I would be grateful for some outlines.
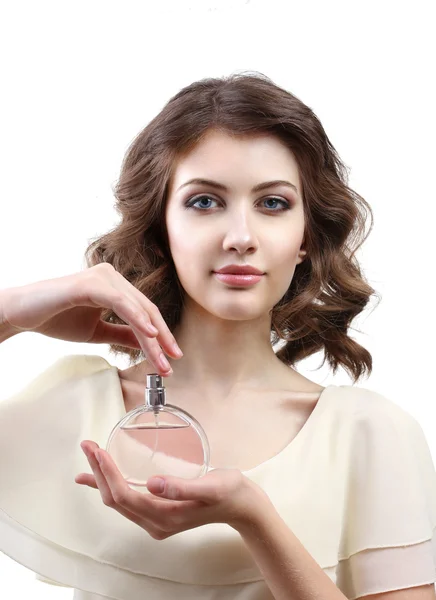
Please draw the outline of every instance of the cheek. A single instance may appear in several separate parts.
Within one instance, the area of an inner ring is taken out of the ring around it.
[[[173,218],[171,225],[168,229],[168,237],[171,252],[175,263],[182,264],[194,257],[197,263],[203,255],[210,250],[211,244],[211,236],[207,232],[205,227],[193,226],[188,222],[184,221],[183,218]]]
[[[269,256],[270,264],[275,266],[275,268],[281,271],[292,272],[295,267],[298,256],[300,245],[296,243],[290,245],[288,240],[277,240],[275,244],[270,249]]]
[[[280,297],[285,293],[291,283],[295,272],[300,246],[294,243],[290,246],[289,241],[282,240],[270,247],[269,258],[268,262],[271,266],[270,276],[271,290]]]
[[[192,252],[192,248],[185,237],[181,236],[176,236],[169,239],[170,243],[170,248],[172,255],[173,259],[176,264],[183,263],[185,257],[190,257],[190,253]]]
[[[210,255],[210,236],[207,240],[202,238],[206,237],[198,231],[194,233],[186,228],[181,227],[169,232],[169,241],[171,254],[174,262],[179,279],[187,285],[202,277],[214,268],[213,260],[208,258]]]
[[[183,226],[183,221],[172,218],[170,227],[167,223],[168,238],[170,250],[175,264],[183,260],[183,256],[190,251],[189,234],[187,234],[186,230]]]

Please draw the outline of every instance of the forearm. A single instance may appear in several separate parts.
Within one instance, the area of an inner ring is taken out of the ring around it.
[[[266,495],[260,495],[255,492],[256,502],[253,502],[253,509],[247,512],[247,518],[233,527],[239,532],[252,555],[267,584],[273,595],[275,600],[346,600],[346,596],[342,593],[304,547],[282,519]]]

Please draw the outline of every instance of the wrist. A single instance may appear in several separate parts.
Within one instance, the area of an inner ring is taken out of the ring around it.
[[[271,507],[272,504],[267,494],[256,484],[249,479],[244,477],[239,504],[242,508],[237,512],[239,513],[227,522],[231,526],[242,535],[251,533],[259,528],[265,515]]]

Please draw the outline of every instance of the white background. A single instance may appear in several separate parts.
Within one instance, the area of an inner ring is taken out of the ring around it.
[[[330,139],[350,170],[350,186],[371,203],[375,218],[374,230],[358,255],[370,283],[384,298],[375,311],[370,306],[353,325],[359,330],[350,333],[373,354],[374,374],[357,384],[382,393],[410,412],[421,424],[435,458],[435,321],[433,312],[435,224],[434,141],[436,133],[434,71],[435,49],[431,2],[280,2],[269,0],[159,2],[160,9],[130,1],[21,2],[16,0],[3,7],[1,19],[1,184],[0,289],[73,273],[83,268],[83,253],[89,241],[113,226],[117,220],[111,186],[117,179],[122,158],[131,140],[179,89],[197,79],[245,70],[260,71],[299,97],[318,114]],[[33,334],[22,334],[3,343],[0,350],[1,399],[8,397],[65,353],[101,354],[108,359],[108,347],[67,343]],[[0,596],[8,600],[72,598],[72,591],[36,582],[32,573],[1,554],[0,559]],[[322,359],[320,354],[300,364],[299,371],[322,385],[351,383],[343,370],[333,378],[326,367],[316,370]]]

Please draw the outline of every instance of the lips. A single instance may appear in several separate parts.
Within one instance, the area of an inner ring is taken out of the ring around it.
[[[246,266],[238,265],[228,265],[224,267],[214,272],[219,274],[236,275],[257,275],[259,276],[264,274],[263,272],[256,268],[250,265],[244,265]]]
[[[215,278],[221,282],[231,287],[249,287],[260,282],[262,279],[263,275],[247,274],[240,274],[218,273],[214,273]]]

